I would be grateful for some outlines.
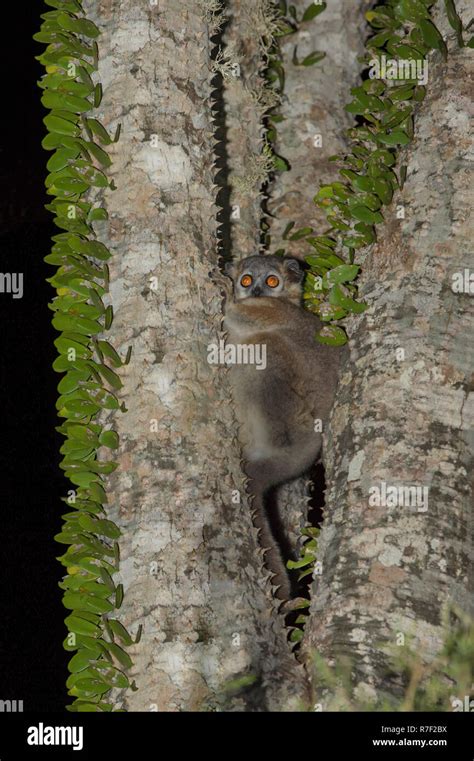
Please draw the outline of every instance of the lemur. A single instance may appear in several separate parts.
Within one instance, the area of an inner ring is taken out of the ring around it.
[[[333,401],[337,381],[340,352],[336,347],[316,343],[315,335],[321,326],[319,319],[302,307],[302,283],[304,272],[298,259],[267,255],[254,255],[227,266],[226,271],[233,281],[233,297],[227,298],[224,323],[228,344],[260,344],[266,346],[266,366],[263,370],[251,364],[233,364],[230,371],[232,391],[249,490],[254,498],[255,522],[260,531],[260,542],[267,551],[265,561],[274,575],[273,582],[278,588],[276,594],[280,599],[288,600],[291,592],[290,582],[279,547],[272,533],[265,506],[265,496],[271,488],[301,476],[314,464],[320,453],[322,442],[321,426],[325,427]]]

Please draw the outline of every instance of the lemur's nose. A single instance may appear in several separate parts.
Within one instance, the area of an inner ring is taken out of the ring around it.
[[[258,297],[259,296],[262,294],[262,290],[260,286],[256,285],[252,290],[252,296]]]

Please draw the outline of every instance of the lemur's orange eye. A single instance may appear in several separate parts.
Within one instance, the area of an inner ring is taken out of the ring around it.
[[[280,281],[279,282],[279,278],[273,275],[267,276],[266,283],[269,287],[274,288],[278,286]]]
[[[243,287],[249,287],[252,283],[252,277],[249,275],[247,274],[242,277],[240,282]]]

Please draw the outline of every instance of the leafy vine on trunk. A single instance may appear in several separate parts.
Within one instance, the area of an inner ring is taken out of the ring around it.
[[[350,313],[361,314],[367,307],[358,301],[356,280],[361,267],[355,262],[357,250],[373,243],[376,239],[376,226],[384,221],[382,207],[390,205],[395,189],[403,187],[407,167],[401,166],[397,175],[395,171],[399,149],[411,142],[414,132],[414,118],[417,106],[425,97],[426,58],[430,51],[436,50],[447,57],[446,43],[431,19],[430,10],[437,0],[386,0],[365,15],[374,32],[366,44],[367,52],[364,59],[367,76],[359,86],[352,89],[353,100],[345,107],[347,111],[357,117],[359,123],[348,131],[352,150],[346,155],[333,157],[340,167],[339,172],[343,179],[321,187],[314,198],[315,203],[325,210],[329,227],[322,235],[315,235],[313,229],[307,226],[291,233],[290,239],[305,242],[314,249],[314,253],[305,257],[310,268],[305,285],[306,306],[328,324],[319,332],[318,341],[334,345],[345,344],[347,338],[341,322]],[[452,0],[444,0],[451,27],[455,29],[459,45],[463,46],[462,25]],[[284,237],[293,229],[290,222]]]
[[[63,499],[70,510],[63,515],[64,525],[55,540],[68,548],[59,560],[68,571],[59,585],[64,590],[63,604],[70,612],[65,621],[69,632],[63,644],[66,650],[74,654],[69,662],[68,694],[75,698],[68,711],[112,711],[114,706],[106,700],[112,687],[133,687],[124,671],[133,663],[125,650],[134,640],[113,613],[122,603],[123,587],[112,579],[119,566],[119,528],[107,518],[104,476],[112,472],[118,465],[101,457],[102,447],[114,450],[118,447],[118,434],[112,429],[104,427],[95,420],[102,409],[125,411],[114,392],[123,386],[116,369],[129,362],[130,354],[123,360],[102,334],[110,327],[113,317],[112,306],[104,304],[109,278],[107,261],[113,254],[96,238],[93,223],[108,218],[107,210],[83,197],[93,188],[114,188],[102,169],[110,166],[110,159],[104,147],[113,141],[99,121],[88,114],[102,102],[102,85],[92,79],[97,70],[99,28],[84,16],[81,4],[75,0],[44,0],[54,9],[42,14],[43,24],[33,39],[48,46],[38,58],[47,71],[38,84],[43,92],[41,102],[50,112],[43,120],[48,132],[42,143],[45,149],[53,152],[47,163],[46,191],[54,199],[45,207],[55,215],[54,222],[61,232],[53,236],[53,247],[44,260],[58,269],[48,280],[57,291],[48,307],[55,313],[51,323],[60,334],[54,342],[59,354],[53,365],[55,371],[64,374],[58,386],[59,397],[56,404],[58,415],[65,421],[56,429],[66,437],[60,451],[63,457],[60,465],[73,487]]]

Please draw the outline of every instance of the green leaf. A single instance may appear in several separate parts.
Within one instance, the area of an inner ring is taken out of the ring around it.
[[[291,241],[295,241],[305,237],[313,232],[313,228],[311,227],[303,227],[289,237],[290,242]]]
[[[301,61],[301,65],[306,67],[311,66],[322,60],[326,56],[325,52],[318,51],[314,51],[308,55]]]
[[[86,149],[102,166],[109,167],[112,163],[110,158],[106,152],[99,146],[95,143],[90,141],[85,141],[81,140],[80,142]]]
[[[82,448],[75,442],[71,442],[67,441],[61,446],[60,451],[65,457],[61,464],[63,467],[64,460],[70,456],[76,458],[76,460],[81,461],[85,460],[89,457],[94,453],[94,448]]]
[[[64,408],[69,412],[79,412],[83,415],[94,415],[100,410],[100,406],[91,402],[84,399],[77,399],[71,398],[64,402]],[[87,476],[92,476],[92,473],[88,473]]]
[[[395,130],[389,134],[377,134],[376,138],[378,142],[388,145],[392,146],[397,145],[407,145],[410,141],[410,139],[406,133],[400,130]]]
[[[80,441],[94,446],[98,445],[99,440],[95,433],[88,426],[84,425],[73,424],[68,426],[67,431],[67,435]]]
[[[101,32],[91,20],[74,18],[65,13],[62,13],[56,18],[61,27],[76,34],[84,35],[90,38],[96,38]]]
[[[391,184],[382,178],[375,178],[373,181],[375,191],[384,204],[389,204],[392,198],[393,192]]]
[[[343,308],[324,302],[319,307],[318,313],[320,318],[323,322],[330,322],[336,320],[342,319],[347,315],[347,311]]]
[[[70,350],[74,349],[77,358],[88,359],[91,355],[91,351],[76,341],[72,339],[61,336],[53,342],[55,346],[58,349],[59,353],[67,355],[70,353]],[[70,365],[66,364],[66,369],[70,369],[70,366],[74,366],[72,360]]]
[[[296,643],[300,642],[303,638],[303,631],[300,629],[293,629],[290,635],[290,642]]]
[[[82,610],[100,614],[111,612],[113,611],[114,607],[111,603],[106,600],[86,593],[74,592],[66,592],[63,597],[63,606],[72,610]]]
[[[357,265],[351,265],[343,264],[327,272],[322,281],[329,287],[335,284],[351,281],[355,278],[359,271],[360,267]]]
[[[99,221],[107,220],[109,217],[108,213],[106,209],[102,207],[93,208],[89,213],[87,218],[88,222]]]
[[[98,478],[97,474],[91,472],[85,471],[79,472],[66,472],[67,477],[71,480],[73,484],[83,487],[87,488],[90,486],[91,482],[97,480]],[[91,411],[81,409],[79,405],[78,412],[84,415],[93,415],[100,408],[96,408]],[[83,402],[81,403],[85,405],[90,403]],[[75,410],[69,410],[67,411],[77,411]]]
[[[46,91],[42,97],[41,101],[45,108],[54,109],[61,109],[70,110],[76,113],[88,112],[92,108],[92,104],[87,99],[66,93],[50,91]]]
[[[62,93],[68,94],[83,98],[89,97],[94,90],[87,84],[73,80],[69,77],[63,77],[62,80],[55,89],[61,94]],[[90,106],[91,107],[90,100],[89,102]]]
[[[409,118],[412,113],[413,109],[412,105],[409,105],[408,107],[400,109],[399,106],[393,107],[391,108],[389,113],[386,114],[382,120],[382,124],[385,129],[392,129],[400,124],[404,121]]]
[[[406,60],[412,61],[423,60],[423,56],[421,52],[411,45],[403,44],[390,45],[390,52],[399,58]]]
[[[72,673],[76,673],[88,668],[91,664],[91,660],[95,660],[94,655],[90,650],[82,649],[71,658],[68,664],[68,670]],[[101,652],[99,648],[96,656],[99,656]]]
[[[100,332],[104,329],[101,324],[95,320],[90,319],[72,314],[59,313],[53,318],[52,323],[55,328],[59,331],[74,331],[82,333],[86,335],[93,335]]]
[[[85,121],[92,133],[97,135],[103,144],[109,145],[112,141],[107,131],[99,121],[93,118],[87,118]]]
[[[111,254],[105,245],[99,241],[89,240],[85,240],[78,236],[71,236],[68,241],[73,251],[93,257],[103,261],[110,258]]]
[[[94,83],[91,77],[89,72],[93,72],[93,67],[89,64],[87,64],[82,60],[83,66],[78,67],[77,72],[78,70],[78,75],[82,83],[89,87],[91,92],[94,90]]]
[[[99,438],[100,445],[110,448],[114,449],[118,448],[119,444],[119,438],[117,432],[112,430],[104,431]]]
[[[327,6],[325,2],[319,3],[313,3],[308,6],[303,14],[301,21],[303,22],[310,21],[321,13],[325,10]]]
[[[107,587],[108,591],[112,593],[115,592],[115,585],[113,580],[110,574],[109,574],[105,568],[100,568],[100,576],[106,587]]]
[[[113,321],[113,309],[112,305],[108,305],[105,312],[105,317],[104,326],[107,331],[111,326]]]
[[[56,216],[53,221],[60,229],[87,235],[91,233],[91,228],[87,224],[83,222],[79,219],[69,219],[65,216]],[[62,260],[59,264],[65,264],[66,262]],[[58,196],[59,199],[63,196]],[[67,261],[71,261],[68,258]]]
[[[123,585],[119,583],[116,587],[115,594],[115,606],[116,608],[120,608],[122,604],[123,600]]]
[[[109,691],[110,687],[108,684],[97,679],[88,678],[84,678],[77,681],[74,688],[71,692],[71,694],[78,694],[73,691],[75,689],[79,690],[82,692],[96,694],[103,694]]]
[[[96,519],[86,513],[79,516],[79,525],[85,530],[100,535],[107,536],[108,538],[117,539],[121,534],[120,529],[111,521],[104,519]]]
[[[66,394],[71,392],[76,389],[80,385],[81,381],[84,381],[88,376],[88,372],[69,371],[66,375],[60,382],[57,387],[60,394]]]
[[[419,0],[399,0],[395,7],[395,13],[400,19],[416,22],[427,17],[429,13],[425,5]]]
[[[400,23],[394,19],[394,13],[391,8],[378,6],[375,10],[368,11],[365,13],[365,17],[370,24],[375,28],[382,28],[380,29],[390,28],[394,29],[399,27]]]
[[[352,114],[356,115],[360,115],[365,114],[369,107],[365,105],[358,99],[355,99],[350,103],[344,106],[345,110]]]
[[[290,166],[288,161],[282,157],[274,153],[273,160],[275,170],[280,171],[288,171],[290,170]]]
[[[60,148],[51,156],[47,163],[47,168],[49,172],[56,172],[60,170],[69,165],[69,162],[77,157],[80,151],[76,149]]]
[[[117,368],[123,365],[122,361],[120,357],[116,351],[108,341],[99,340],[98,345],[102,353],[110,359]]]
[[[64,118],[51,114],[43,118],[43,122],[49,131],[60,135],[73,136],[78,136],[80,133],[80,128],[78,127],[72,122]]]
[[[458,44],[461,49],[464,45],[464,41],[462,35],[462,22],[457,13],[453,0],[444,0],[446,7],[446,11],[448,16],[448,20],[451,25],[456,33]]]
[[[309,554],[300,559],[296,561],[288,560],[286,564],[288,569],[297,569],[302,568],[306,566],[315,562],[315,558],[313,554]]]
[[[372,179],[366,176],[362,175],[357,175],[352,178],[352,182],[353,186],[359,190],[372,192],[374,188],[374,184]]]
[[[89,183],[74,177],[62,176],[55,179],[53,188],[59,190],[68,192],[76,194],[80,194],[89,188]]]
[[[397,39],[394,35],[392,30],[386,30],[376,34],[367,41],[367,47],[382,47],[390,38]]]
[[[404,100],[408,100],[412,98],[415,84],[409,84],[411,85],[406,85],[394,87],[390,88],[387,93],[392,101]]]
[[[97,84],[94,90],[94,107],[97,108],[99,107],[102,100],[103,92],[101,83],[97,83]]]
[[[357,313],[362,313],[367,308],[367,304],[360,303],[345,295],[337,284],[331,288],[329,295],[329,303],[342,307],[347,310]]]
[[[114,635],[118,637],[126,646],[133,644],[133,640],[132,638],[126,629],[121,623],[121,622],[115,619],[108,619],[107,624],[110,629]]]
[[[82,583],[79,578],[79,584],[75,588],[82,592],[88,592],[92,595],[104,599],[108,598],[110,596],[111,592],[107,585],[100,582],[96,580],[87,580]],[[78,519],[78,513],[76,512],[76,516]]]
[[[84,299],[79,299],[73,295],[72,295],[55,298],[52,305],[55,311],[68,312],[72,315],[76,315],[94,320],[101,316],[101,310],[92,305],[85,303]]]
[[[128,654],[119,646],[115,643],[111,642],[112,643],[107,643],[107,648],[112,654],[116,660],[120,663],[126,668],[131,668],[133,664],[132,660]]]
[[[381,163],[389,167],[394,164],[396,160],[393,154],[389,150],[382,148],[377,148],[372,154],[369,160],[369,165],[373,162]]]
[[[380,212],[370,210],[370,209],[364,206],[357,206],[351,209],[351,213],[353,217],[363,222],[370,224],[374,224],[379,223],[383,221],[383,217]]]
[[[300,598],[298,604],[294,606],[295,611],[296,610],[309,608],[311,603],[310,600]]]
[[[463,47],[464,45],[462,34],[462,29],[463,29],[461,20],[457,13],[453,0],[445,0],[445,4],[447,12],[448,19],[451,26],[455,30],[459,47]]]
[[[113,388],[118,389],[122,388],[123,385],[121,380],[117,374],[104,364],[98,364],[97,367],[100,373],[104,378]]]
[[[400,179],[399,184],[401,189],[404,186],[407,174],[407,166],[403,164],[400,168]]]
[[[446,47],[442,36],[436,26],[430,21],[426,19],[422,19],[419,23],[419,27],[423,37],[423,39],[427,45],[431,48],[442,50]]]
[[[59,41],[59,32],[61,31],[57,24],[51,23],[45,23],[41,25],[41,30],[33,35],[32,39],[38,42],[50,44],[51,43],[55,43]]]
[[[79,617],[74,615],[70,615],[64,620],[69,630],[78,634],[93,635],[100,635],[101,631],[98,626],[82,617]]]
[[[51,173],[46,177],[45,184],[47,188],[52,187],[58,179],[66,178],[72,178],[77,179],[77,177],[74,166],[68,166],[56,172]]]
[[[347,337],[343,329],[333,325],[329,325],[323,327],[315,337],[317,341],[323,344],[338,346],[344,345],[347,341]]]

